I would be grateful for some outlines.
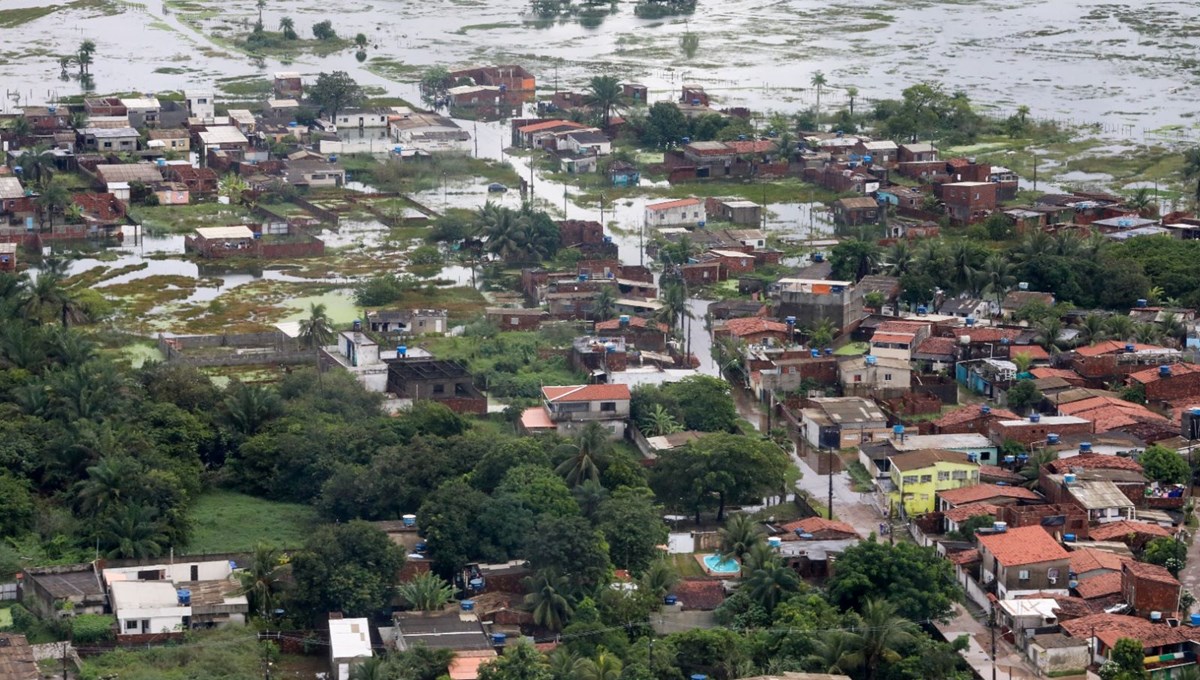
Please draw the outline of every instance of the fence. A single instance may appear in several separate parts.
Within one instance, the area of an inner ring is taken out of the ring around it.
[[[280,364],[292,365],[315,362],[316,357],[312,350],[301,348],[295,340],[277,332],[171,337],[158,336],[158,348],[166,358],[167,363],[177,363],[200,367],[225,366],[240,366]],[[232,353],[189,354],[188,350],[222,348],[234,348]]]
[[[0,601],[14,601],[18,599],[18,583],[4,583],[0,585]]]

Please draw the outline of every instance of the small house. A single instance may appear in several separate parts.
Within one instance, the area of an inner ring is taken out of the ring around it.
[[[978,536],[981,559],[981,580],[985,583],[995,582],[997,597],[1003,600],[1027,594],[1041,592],[1064,595],[1068,595],[1069,553],[1040,525],[1015,528],[1000,528],[994,533]]]
[[[368,312],[367,317],[367,322],[372,332],[391,334],[412,335],[439,334],[447,332],[448,328],[448,312],[443,309],[409,309],[407,310],[379,310]]]
[[[302,98],[303,92],[302,78],[300,73],[291,71],[282,71],[273,73],[273,92],[276,99],[290,100],[298,100]]]
[[[886,416],[874,401],[860,397],[844,397],[840,398],[814,398],[809,400],[811,406],[801,410],[800,435],[813,447],[841,449],[856,447],[861,443],[886,438],[889,432]]]
[[[351,680],[354,668],[373,656],[369,621],[365,618],[344,619],[338,618],[331,618],[328,623],[329,627],[329,645],[331,680]]]
[[[195,229],[192,236],[185,239],[185,249],[195,252],[204,257],[211,258],[221,258],[241,255],[246,256],[253,256],[254,244],[257,235],[248,226],[207,227]]]
[[[847,226],[856,226],[866,224],[873,224],[879,221],[880,206],[874,198],[866,197],[853,197],[840,199],[832,203],[832,211],[835,222],[840,225]]]
[[[705,226],[707,217],[704,202],[697,198],[687,198],[648,204],[645,209],[645,225],[649,227],[677,226],[700,227]]]
[[[873,395],[894,396],[911,389],[911,367],[909,361],[890,357],[879,357],[871,355],[863,355],[839,359],[839,373],[843,394],[855,396],[869,396]]]
[[[131,126],[137,128],[147,127],[151,128],[157,127],[162,107],[157,97],[135,97],[133,98],[121,98],[120,103],[125,109]]]
[[[429,359],[410,359],[402,356],[388,363],[387,391],[402,399],[415,400],[430,400],[445,405],[456,413],[485,414],[487,407],[486,396],[475,386],[473,377],[464,366],[454,361]]]
[[[608,167],[608,177],[610,185],[619,187],[626,186],[637,186],[640,181],[640,173],[636,166],[630,163],[623,161],[614,161]]]
[[[15,271],[17,264],[17,248],[15,243],[0,243],[0,272],[11,272]]]
[[[26,191],[17,177],[9,176],[0,176],[0,216],[7,217],[7,221],[11,223],[21,216],[34,213],[35,208],[34,200],[35,196],[32,191]]]
[[[108,597],[95,566],[89,563],[24,569],[20,583],[21,601],[41,616],[47,618],[60,618],[87,613],[94,614],[103,614],[108,604]]]
[[[534,408],[543,410],[546,419],[553,424],[558,433],[565,436],[573,436],[589,423],[596,422],[609,431],[611,438],[618,439],[624,436],[630,413],[631,392],[628,386],[621,384],[598,384],[596,385],[546,386],[542,388],[543,406]]]
[[[942,200],[947,212],[951,218],[961,223],[968,223],[980,220],[988,214],[995,211],[997,207],[997,185],[990,182],[955,182],[942,185]]]
[[[937,161],[938,150],[930,143],[912,143],[900,145],[897,152],[897,159],[899,163],[920,163]]]
[[[215,118],[215,100],[213,91],[210,89],[190,89],[184,91],[184,97],[189,118],[210,119]]]
[[[285,173],[288,182],[291,186],[313,188],[340,187],[345,184],[346,171],[339,163],[320,160],[288,160],[286,164]]]
[[[353,128],[385,128],[389,125],[387,112],[383,110],[347,109],[339,111],[332,122],[340,129]]]
[[[214,151],[225,151],[237,155],[245,152],[249,146],[249,141],[243,133],[236,126],[213,126],[196,134],[201,153],[205,156]]]
[[[902,505],[908,515],[932,513],[936,508],[936,495],[940,491],[976,484],[979,478],[979,465],[969,454],[945,449],[925,449],[895,454],[889,457],[891,486],[890,501],[898,506]]]
[[[566,150],[578,155],[601,156],[609,155],[612,151],[611,140],[601,132],[594,130],[582,130],[574,132],[566,133],[564,141]]]
[[[201,562],[176,561],[169,564],[143,565],[103,569],[102,576],[109,592],[112,611],[117,620],[117,640],[134,641],[164,634],[175,634],[194,629],[244,624],[249,610],[248,601],[234,572],[232,563],[226,559]]]
[[[81,149],[86,151],[111,152],[118,153],[122,152],[129,153],[137,150],[140,135],[136,129],[127,126],[122,128],[84,128],[78,132],[78,143]]]
[[[0,676],[7,680],[40,680],[43,676],[34,655],[33,650],[25,636],[13,633],[0,633]]]
[[[152,150],[172,151],[181,153],[189,151],[191,146],[189,132],[184,128],[163,128],[149,130],[147,134],[148,138],[147,147]]]
[[[542,309],[508,308],[488,308],[485,313],[487,320],[505,331],[522,331],[535,330],[540,327],[543,322],[549,318],[549,313]]]

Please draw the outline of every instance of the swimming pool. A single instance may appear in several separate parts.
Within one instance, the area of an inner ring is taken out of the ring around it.
[[[720,555],[714,554],[703,556],[703,564],[708,571],[713,574],[738,574],[741,569],[740,564],[734,559],[723,559]]]

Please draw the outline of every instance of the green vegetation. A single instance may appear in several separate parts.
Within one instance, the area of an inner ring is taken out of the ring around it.
[[[250,217],[250,210],[239,204],[197,203],[186,205],[152,206],[132,206],[129,212],[130,217],[141,224],[148,234],[178,233],[189,234],[196,228],[245,224]]]
[[[304,505],[268,500],[233,491],[213,490],[198,496],[191,510],[193,534],[189,549],[190,554],[247,551],[264,541],[283,548],[297,548],[303,545],[316,521],[316,514],[312,508]]]
[[[197,677],[221,678],[225,680],[254,680],[261,679],[265,647],[258,642],[256,632],[251,628],[239,628],[235,627],[195,634],[188,644],[174,645],[135,650],[119,650],[86,659],[81,676],[90,680],[105,677],[119,677],[123,680],[186,680]]]

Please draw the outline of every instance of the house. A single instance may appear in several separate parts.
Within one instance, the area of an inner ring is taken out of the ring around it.
[[[1027,652],[1030,659],[1043,677],[1053,677],[1084,674],[1091,661],[1088,642],[1057,633],[1043,633],[1030,636]]]
[[[125,109],[131,126],[137,128],[147,127],[152,128],[157,126],[162,107],[157,97],[135,97],[133,98],[120,98],[120,103]]]
[[[839,372],[843,393],[847,395],[862,396],[876,395],[891,396],[910,390],[912,369],[908,361],[889,357],[879,357],[871,355],[863,355],[839,359]]]
[[[285,169],[287,182],[293,186],[313,188],[334,187],[342,187],[345,183],[346,171],[339,163],[320,160],[288,160]]]
[[[966,297],[968,298],[951,298],[946,300],[938,310],[939,315],[952,316],[967,319],[983,319],[990,315],[991,303],[982,299]]]
[[[1183,399],[1187,400],[1194,399],[1200,402],[1200,365],[1185,363],[1173,364],[1148,368],[1128,374],[1126,381],[1130,387],[1140,386],[1144,392],[1146,400],[1151,403],[1168,402]]]
[[[1150,541],[1160,538],[1172,538],[1172,532],[1168,529],[1159,525],[1145,522],[1121,520],[1100,525],[1089,530],[1089,537],[1096,541],[1119,541],[1124,543],[1134,550],[1140,550]]]
[[[902,507],[907,514],[912,515],[929,513],[936,509],[936,492],[979,483],[979,464],[968,457],[965,453],[942,449],[926,449],[896,454],[889,457],[891,486],[890,491],[890,502],[893,507]]]
[[[730,319],[714,324],[712,332],[714,338],[731,337],[747,344],[758,345],[785,345],[793,342],[794,327],[789,325],[761,317],[747,317]]]
[[[1022,645],[1028,635],[1032,635],[1037,630],[1053,626],[1058,623],[1060,608],[1058,600],[1054,598],[1033,596],[1024,598],[998,600],[995,604],[995,618],[1001,634],[1011,634],[1018,645]]]
[[[286,99],[298,100],[302,98],[303,92],[302,78],[300,73],[291,71],[281,71],[273,73],[273,92],[276,99],[288,100]]]
[[[719,278],[727,280],[754,271],[756,263],[755,257],[751,254],[742,251],[729,249],[711,249],[700,257],[705,260],[717,260],[720,264]]]
[[[34,201],[34,192],[25,190],[18,178],[11,176],[0,176],[0,215],[8,217],[7,221],[11,223],[16,221],[20,216],[33,213],[36,207]]]
[[[911,143],[898,146],[897,161],[900,163],[919,163],[937,161],[938,150],[930,143]]]
[[[194,89],[184,90],[184,97],[189,117],[203,119],[210,119],[215,117],[215,103],[213,90],[208,89],[198,90]]]
[[[1180,601],[1181,584],[1165,567],[1137,561],[1127,561],[1122,565],[1121,578],[1121,590],[1124,602],[1130,605],[1138,615],[1148,616],[1153,612],[1173,612],[1178,610]]]
[[[248,109],[229,109],[227,113],[230,123],[244,134],[249,135],[253,134],[257,126],[257,117]]]
[[[1023,290],[1017,290],[1007,294],[1001,302],[1000,309],[1003,315],[1011,318],[1028,305],[1043,305],[1050,307],[1054,305],[1055,299],[1053,293]]]
[[[332,121],[337,128],[385,128],[389,126],[388,113],[384,110],[349,109],[345,109],[338,112]]]
[[[942,517],[944,522],[943,531],[947,533],[954,533],[963,530],[966,522],[977,517],[989,517],[994,521],[998,514],[999,510],[998,506],[980,502],[966,505],[942,511]]]
[[[875,198],[865,197],[852,197],[837,200],[832,203],[832,212],[835,223],[844,226],[856,226],[875,223],[879,221],[880,207]]]
[[[33,650],[24,635],[9,633],[0,633],[0,678],[7,680],[39,680],[43,677],[34,656]]]
[[[465,599],[458,607],[431,612],[398,612],[393,615],[393,626],[396,637],[395,642],[398,649],[404,651],[422,645],[431,649],[448,649],[460,651],[492,649],[492,643],[474,610],[474,602]]]
[[[1129,559],[1108,551],[1085,547],[1076,547],[1070,551],[1070,570],[1075,579],[1082,580],[1095,576],[1106,574],[1121,574],[1123,566]]]
[[[953,219],[964,224],[980,220],[988,214],[995,211],[997,206],[997,185],[990,182],[955,182],[942,185],[942,201],[946,208],[947,214]]]
[[[779,316],[795,316],[797,327],[814,327],[827,319],[841,332],[863,318],[863,308],[862,289],[850,281],[796,278],[784,278],[768,287],[768,295],[779,302],[777,312]]]
[[[609,431],[611,438],[617,439],[624,436],[630,413],[630,390],[626,384],[598,384],[596,385],[546,386],[542,388],[543,404],[540,408],[558,433],[565,436],[573,436],[589,423],[596,422]]]
[[[594,329],[597,334],[612,337],[618,337],[633,345],[638,349],[659,352],[666,350],[666,339],[670,329],[665,324],[638,316],[623,315],[617,318],[605,321],[597,322]]]
[[[945,413],[931,423],[931,434],[955,434],[974,433],[986,436],[993,421],[1018,419],[1017,415],[1004,409],[995,408],[985,405],[967,405]]]
[[[177,561],[169,564],[142,565],[104,569],[101,576],[108,589],[113,615],[117,618],[117,640],[137,640],[143,636],[177,633],[188,630],[244,624],[249,610],[248,601],[228,559],[202,562]]]
[[[874,401],[859,397],[843,397],[839,398],[814,398],[809,400],[811,406],[801,409],[799,434],[810,446],[818,449],[829,448],[840,449],[856,447],[861,443],[886,438],[888,433],[887,418]]]
[[[488,407],[485,395],[475,386],[473,377],[464,366],[454,361],[419,358],[411,359],[402,356],[388,363],[387,391],[402,399],[419,400],[431,400],[446,406],[456,413],[485,414]]]
[[[1038,592],[1068,595],[1069,554],[1054,538],[1041,527],[1030,526],[1015,528],[1005,528],[995,533],[977,535],[981,560],[981,579],[986,586],[994,583],[996,596],[1002,600]]]
[[[645,225],[649,227],[678,226],[703,227],[707,220],[704,202],[696,198],[687,198],[650,204],[645,207]]]
[[[752,201],[739,199],[719,198],[709,198],[705,200],[706,214],[709,219],[730,222],[740,225],[754,226],[756,227],[762,224],[762,206]],[[765,248],[765,241],[757,246]]]
[[[236,126],[214,126],[196,133],[200,151],[203,157],[214,151],[225,151],[237,156],[249,149],[249,141],[243,133]]]
[[[443,309],[409,309],[407,310],[377,310],[368,312],[366,319],[371,331],[377,333],[411,335],[442,334],[448,332],[448,311]]]
[[[1170,680],[1172,671],[1176,672],[1176,677],[1181,666],[1190,666],[1195,664],[1193,651],[1198,633],[1190,626],[1175,627],[1164,622],[1154,622],[1142,617],[1105,613],[1098,613],[1059,622],[1062,632],[1070,637],[1089,644],[1093,655],[1088,661],[1097,664],[1104,663],[1119,639],[1131,638],[1141,642],[1151,680]]]
[[[619,187],[630,186],[637,186],[640,181],[640,172],[636,166],[630,163],[618,160],[609,164],[607,172],[610,185]]]
[[[329,627],[329,645],[331,680],[350,680],[354,668],[373,656],[369,621],[365,618],[344,619],[338,618],[331,618],[328,623]]]
[[[94,564],[75,564],[25,569],[19,582],[21,601],[41,616],[48,619],[61,618],[87,613],[94,614],[104,614],[108,602],[107,593]]]
[[[826,519],[821,517],[812,517],[784,524],[780,528],[787,533],[783,540],[794,540],[798,538],[802,540],[840,540],[861,538],[855,528],[844,521]]]
[[[400,143],[404,149],[413,149],[432,154],[439,153],[471,154],[471,134],[462,128],[450,118],[439,114],[408,111],[398,116],[393,115],[390,119],[391,134],[394,140]]]
[[[154,150],[170,151],[182,153],[190,150],[190,136],[186,128],[164,128],[162,129],[152,129],[147,132],[148,139],[147,148]]]
[[[257,235],[247,226],[208,227],[195,229],[192,236],[185,240],[185,249],[195,252],[204,257],[213,258],[221,258],[235,256],[253,256]]]
[[[0,243],[0,272],[12,272],[16,270],[17,264],[17,244],[13,243]]]
[[[489,67],[478,67],[450,72],[449,77],[453,80],[468,78],[478,85],[491,86],[501,88],[507,92],[522,94],[532,94],[536,88],[536,78],[520,65],[502,65]]]
[[[557,135],[568,132],[577,131],[587,129],[583,124],[557,119],[548,120],[532,119],[518,119],[513,122],[513,145],[523,148],[553,148],[557,141]]]
[[[577,155],[604,156],[612,153],[611,140],[599,130],[582,130],[568,133],[564,136],[565,149]],[[561,151],[564,145],[559,145]]]
[[[1086,435],[1094,433],[1093,421],[1074,416],[1049,416],[1033,413],[1026,419],[993,420],[989,423],[988,436],[994,442],[1002,444],[1008,441],[1015,441],[1025,446],[1057,441],[1059,437],[1071,435]]]
[[[723,585],[720,580],[692,578],[680,580],[671,590],[671,595],[674,595],[680,608],[686,611],[712,611],[718,608],[726,599],[726,593]]]
[[[1047,497],[1057,502],[1069,502],[1087,511],[1091,523],[1115,523],[1136,518],[1135,503],[1112,481],[1105,479],[1080,479],[1082,473],[1043,474],[1039,483]],[[1094,529],[1091,536],[1096,537]]]
[[[163,176],[158,167],[150,163],[134,163],[130,164],[97,165],[95,169],[96,176],[105,191],[120,194],[120,190],[125,191],[125,198],[128,199],[129,184],[138,182],[150,186],[163,181]]]
[[[215,170],[206,167],[196,168],[185,162],[176,163],[168,162],[163,169],[163,176],[166,180],[184,185],[190,194],[197,197],[212,197],[218,192],[219,178]]]
[[[81,129],[78,133],[78,144],[81,149],[87,151],[112,152],[117,153],[122,152],[129,153],[137,150],[140,139],[140,135],[136,129],[127,126],[122,128],[98,128],[90,127]]]
[[[993,507],[1012,504],[1025,503],[1043,503],[1043,498],[1034,491],[1018,486],[1003,486],[995,484],[982,483],[937,491],[937,509],[944,512],[956,508],[977,504],[986,504]]]
[[[549,318],[548,312],[539,308],[534,309],[512,308],[487,308],[485,312],[487,320],[503,330],[510,331],[518,331],[535,330],[540,327],[543,322]]]
[[[90,120],[99,117],[110,117],[119,116],[125,119],[128,125],[128,111],[119,98],[113,97],[96,98],[84,98],[84,108]]]

